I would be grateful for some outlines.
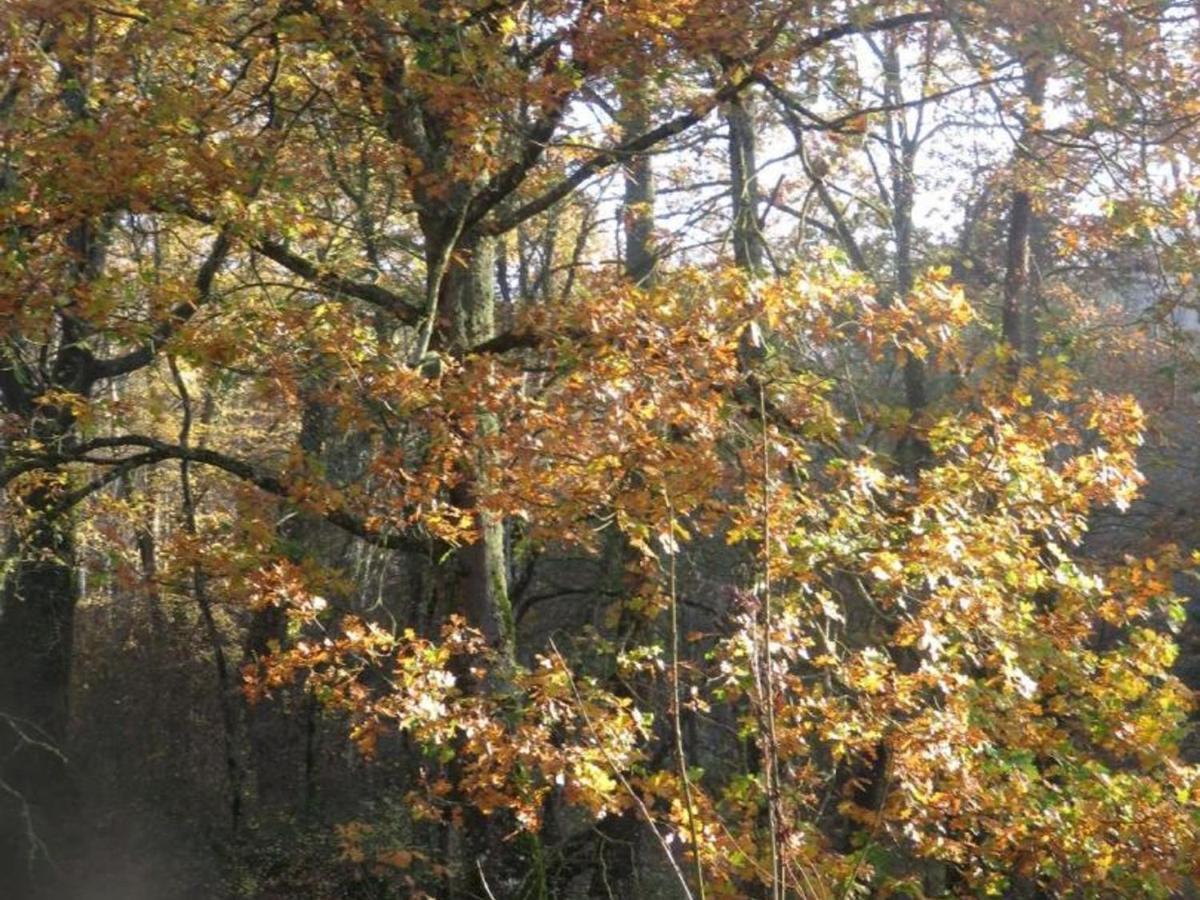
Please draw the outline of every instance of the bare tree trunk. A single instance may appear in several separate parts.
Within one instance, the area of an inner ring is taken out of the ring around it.
[[[651,287],[655,280],[658,259],[654,242],[655,217],[654,213],[655,193],[653,163],[649,153],[638,153],[627,160],[623,166],[624,184],[623,219],[625,236],[624,253],[624,270],[626,278],[633,284],[644,287]],[[646,96],[640,85],[636,85],[625,93],[619,116],[624,141],[634,138],[651,128],[651,119]]]
[[[1027,103],[1026,118],[1016,150],[1015,160],[1017,168],[1009,215],[1006,249],[1006,268],[1003,290],[1001,336],[1012,355],[1012,370],[1014,374],[1019,368],[1023,354],[1023,333],[1028,312],[1027,296],[1031,275],[1031,236],[1033,229],[1033,193],[1028,181],[1030,174],[1028,169],[1036,160],[1036,145],[1040,124],[1041,108],[1044,104],[1048,72],[1047,61],[1035,54],[1025,62],[1024,92]]]
[[[241,825],[244,781],[239,744],[240,725],[234,685],[221,633],[215,618],[212,598],[208,589],[208,579],[202,563],[197,559],[192,562],[191,577],[193,598],[199,609],[213,659],[222,725],[222,747],[227,780],[230,829],[236,835]],[[179,467],[184,531],[194,539],[197,535],[196,505],[193,491],[189,461],[184,458]],[[168,357],[168,363],[182,404],[183,416],[178,443],[185,448],[189,446],[193,416],[190,394],[173,358]],[[212,409],[206,402],[204,420],[208,419]]]
[[[758,218],[759,192],[757,177],[757,139],[752,95],[746,93],[738,95],[727,104],[725,115],[729,133],[729,152],[732,210],[732,240],[735,262],[738,267],[753,273],[761,272],[764,262],[764,246]]]
[[[260,821],[294,813],[297,808],[297,787],[303,783],[303,810],[311,806],[307,760],[300,757],[308,723],[301,720],[311,713],[302,689],[288,687],[245,707],[245,721],[249,769],[252,776],[254,813]],[[243,648],[244,660],[251,662],[287,645],[287,615],[283,608],[270,604],[251,613]],[[327,411],[306,384],[298,444],[308,459],[322,458],[330,425]],[[286,517],[277,530],[291,558],[298,562],[315,550],[323,530],[321,521],[300,510]]]
[[[73,625],[78,594],[74,538],[69,521],[38,522],[20,546],[10,545],[9,556],[16,556],[15,566],[5,583],[0,605],[0,880],[6,896],[29,898],[44,890],[51,897],[52,857],[57,855],[72,796],[65,754],[68,725]],[[33,512],[39,513],[35,499]]]
[[[21,498],[29,518],[13,524],[0,573],[0,883],[26,887],[13,889],[15,896],[54,896],[52,859],[64,845],[64,832],[72,811],[74,790],[66,763],[74,622],[79,593],[74,526],[69,509],[60,508],[57,488],[43,485]],[[70,445],[76,424],[71,408],[37,402],[59,390],[88,397],[94,385],[94,359],[87,351],[64,343],[55,355],[48,384],[39,384],[38,373],[12,368],[17,364],[0,361],[0,396],[5,408],[25,421],[27,434],[49,449]]]
[[[896,254],[895,265],[895,296],[904,301],[913,290],[915,282],[915,265],[913,255],[916,156],[920,145],[920,125],[910,128],[906,111],[886,115],[886,124],[892,192],[892,228]],[[910,421],[898,448],[901,465],[910,473],[914,473],[928,458],[928,445],[915,429],[917,419],[927,404],[925,366],[923,361],[908,349],[901,352],[905,401]],[[904,104],[904,90],[899,52],[894,36],[889,35],[883,57],[885,73],[885,102],[899,107]],[[889,304],[895,300],[886,293],[881,302]]]

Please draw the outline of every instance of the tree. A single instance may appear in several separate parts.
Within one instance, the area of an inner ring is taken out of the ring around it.
[[[3,87],[5,271],[0,389],[7,417],[0,459],[11,528],[0,641],[0,710],[12,725],[2,777],[36,815],[5,838],[5,870],[22,870],[29,835],[52,841],[67,810],[55,747],[68,749],[71,640],[81,572],[75,517],[142,468],[180,463],[177,572],[186,572],[218,678],[233,826],[240,820],[246,736],[226,654],[247,646],[249,694],[293,688],[343,718],[368,756],[409,750],[407,846],[378,850],[401,870],[420,863],[422,890],[540,896],[580,875],[602,885],[608,854],[590,851],[594,817],[635,823],[683,893],[820,897],[862,886],[911,891],[931,859],[957,891],[1080,885],[1164,893],[1181,883],[1194,833],[1195,773],[1176,758],[1187,705],[1161,625],[1180,610],[1159,572],[1170,550],[1108,565],[1079,549],[1095,510],[1133,499],[1141,413],[1132,401],[1087,389],[1045,345],[1059,339],[1049,313],[1036,329],[1032,285],[1050,297],[1047,208],[1083,223],[1067,192],[1106,182],[1104,167],[1159,147],[1166,166],[1194,125],[1180,11],[1073,4],[697,3],[475,2],[46,4],[20,1],[3,49],[13,74]],[[1008,213],[971,198],[1004,242],[1002,283],[964,293],[937,263],[954,243],[921,231],[917,209],[931,144],[984,107],[1014,139],[1012,158],[982,165]],[[390,564],[423,587],[403,625],[359,608],[337,629],[355,578],[311,547],[320,520],[399,558]],[[593,568],[604,544],[617,560],[603,588],[584,583],[592,644],[550,640],[529,598],[551,564],[572,557]],[[764,175],[780,123],[790,135],[808,197],[797,211]],[[260,497],[239,533],[205,525],[202,481]],[[680,235],[712,226],[726,249],[674,266],[655,229],[683,219]],[[772,211],[788,210],[838,244],[845,259],[777,244]],[[623,271],[605,270],[593,234],[612,208],[624,226]],[[101,388],[147,399],[168,375],[180,412],[122,409]],[[247,417],[214,407],[197,421],[189,385],[222,383]],[[721,202],[654,191],[664,173],[690,190],[713,175]],[[679,609],[706,603],[694,652],[681,652]],[[597,627],[599,597],[615,598],[629,628]],[[354,445],[355,465],[337,471],[338,432]],[[692,576],[721,584],[720,600],[698,596]],[[725,543],[733,572],[702,561]],[[705,123],[720,114],[728,129],[719,144]],[[358,827],[347,854],[366,860]],[[620,172],[620,198],[600,177]]]

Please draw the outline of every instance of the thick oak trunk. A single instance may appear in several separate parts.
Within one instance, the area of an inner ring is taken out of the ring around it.
[[[453,501],[463,509],[472,510],[479,539],[458,551],[457,560],[461,611],[508,661],[515,658],[515,628],[509,593],[503,522],[497,515],[480,507],[478,499],[487,486],[481,479],[486,478],[487,460],[480,458],[464,461],[464,471],[468,473],[454,493]],[[448,329],[449,349],[456,354],[461,354],[495,336],[494,252],[490,240],[468,237],[458,243],[440,286],[439,311],[443,325]],[[491,435],[497,426],[490,416],[480,416],[480,437]]]
[[[455,611],[480,630],[496,653],[498,662],[478,689],[502,696],[511,691],[511,675],[516,656],[516,631],[509,593],[503,518],[480,506],[487,489],[488,452],[477,444],[474,458],[461,460],[461,480],[451,493],[451,501],[473,517],[477,539],[454,553]],[[436,297],[436,331],[440,348],[458,357],[496,335],[493,248],[489,239],[461,234],[448,250],[431,242],[431,246],[449,254],[440,278],[435,268],[440,253],[431,252],[429,296]],[[505,841],[505,835],[513,831],[513,821],[500,812],[485,816],[469,808],[462,832],[448,831],[446,844],[459,863],[459,874],[447,886],[450,897],[510,896],[540,857],[535,841]],[[491,415],[479,415],[478,437],[484,439],[495,433],[498,424]]]

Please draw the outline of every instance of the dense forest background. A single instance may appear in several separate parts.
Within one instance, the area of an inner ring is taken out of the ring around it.
[[[0,0],[0,898],[98,900],[193,898],[832,898],[1193,896],[1200,876],[1200,746],[1191,729],[1200,672],[1198,557],[1200,5],[1193,0],[444,0]]]

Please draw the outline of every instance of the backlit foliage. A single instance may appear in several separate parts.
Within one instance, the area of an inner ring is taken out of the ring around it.
[[[1194,2],[930,0],[445,0],[0,0],[0,473],[5,569],[0,648],[0,710],[68,743],[74,607],[120,609],[127,594],[145,600],[155,651],[194,624],[190,656],[214,672],[233,845],[243,841],[250,756],[265,770],[255,704],[307,705],[306,802],[315,801],[317,725],[347,734],[370,764],[396,763],[400,813],[325,829],[354,873],[416,897],[504,892],[546,900],[547,865],[569,872],[573,826],[604,877],[609,843],[653,848],[639,863],[690,897],[1019,896],[1172,896],[1200,879],[1200,771],[1182,753],[1195,698],[1172,672],[1185,611],[1175,591],[1195,561],[1164,537],[1115,554],[1091,544],[1098,519],[1127,513],[1144,485],[1138,457],[1166,402],[1139,405],[1184,344],[1167,324],[1196,300],[1198,11]],[[558,620],[533,609],[536,565],[567,560],[592,579],[559,592],[589,605]],[[1141,291],[1129,316],[1113,299],[1132,283]],[[48,767],[29,794],[59,783]]]
[[[257,692],[302,676],[318,696],[350,713],[362,749],[372,752],[382,727],[404,731],[433,758],[459,759],[456,782],[433,775],[412,800],[427,815],[452,815],[437,799],[453,794],[485,813],[510,809],[521,827],[535,830],[549,789],[598,816],[635,806],[700,859],[714,896],[742,896],[772,872],[762,810],[777,803],[784,879],[797,896],[835,896],[854,885],[911,883],[898,862],[908,854],[952,864],[971,891],[1000,892],[1016,874],[1068,889],[1103,885],[1165,896],[1195,864],[1198,773],[1175,758],[1192,701],[1170,671],[1175,651],[1166,633],[1183,615],[1170,586],[1171,552],[1108,567],[1077,554],[1092,509],[1127,506],[1137,493],[1141,411],[1130,398],[1080,390],[1069,370],[1049,359],[1011,383],[1001,360],[961,339],[973,317],[969,305],[934,273],[905,307],[881,311],[860,280],[829,266],[802,278],[748,285],[739,273],[680,273],[649,293],[596,283],[582,304],[525,325],[540,341],[519,360],[470,357],[431,382],[407,376],[377,385],[430,435],[416,461],[378,463],[397,481],[390,513],[449,542],[473,540],[436,502],[430,484],[462,477],[445,457],[489,460],[487,505],[532,523],[528,539],[593,546],[603,529],[619,529],[638,553],[651,618],[670,606],[667,563],[688,541],[713,536],[744,547],[756,561],[758,587],[737,598],[727,632],[707,641],[707,660],[686,672],[684,703],[699,716],[726,709],[755,754],[778,771],[778,797],[767,797],[762,773],[694,772],[690,804],[677,774],[647,765],[653,712],[572,670],[557,650],[511,669],[458,619],[434,641],[353,622],[307,640],[265,664],[250,683]],[[969,374],[920,428],[930,452],[911,474],[863,441],[873,427],[899,427],[887,406],[860,401],[827,368],[834,355],[878,355],[890,346],[914,346]],[[321,613],[299,575],[279,568],[262,582],[259,601],[282,604],[309,634]],[[859,828],[861,846],[839,850],[823,829],[832,803]],[[651,684],[668,678],[661,645],[625,652]],[[471,441],[481,409],[499,418],[502,437],[483,454]],[[749,363],[738,345],[761,328],[768,351]],[[860,790],[873,766],[883,767],[882,791],[867,799]]]

